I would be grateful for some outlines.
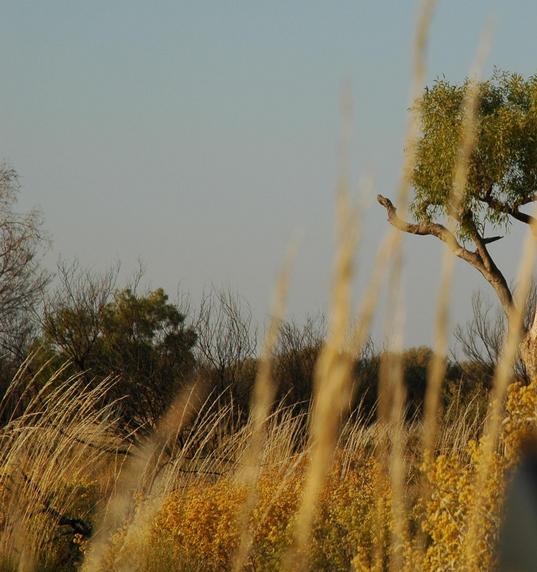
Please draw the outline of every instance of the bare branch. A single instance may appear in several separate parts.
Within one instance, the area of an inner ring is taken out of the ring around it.
[[[12,168],[0,163],[0,346],[10,360],[21,361],[35,329],[34,313],[50,278],[49,274],[40,267],[40,260],[47,247],[47,241],[41,225],[41,216],[35,209],[22,214],[16,210],[17,196],[20,189],[17,174]]]
[[[476,251],[472,251],[465,248],[459,243],[454,235],[444,226],[438,223],[428,222],[410,223],[400,218],[394,205],[389,199],[381,195],[377,195],[377,201],[386,209],[388,216],[388,222],[400,230],[409,234],[434,236],[445,243],[455,255],[470,264],[480,272],[495,290],[506,313],[510,311],[513,301],[510,289],[503,275],[494,262],[485,245],[499,239],[497,236],[491,239],[486,239],[480,236],[473,220],[467,221],[470,226],[471,237],[476,246]]]
[[[418,235],[431,235],[445,242],[455,255],[471,264],[473,266],[480,270],[483,266],[482,260],[478,254],[463,247],[446,227],[440,224],[431,222],[410,223],[400,218],[394,205],[389,199],[381,195],[377,195],[377,201],[386,209],[388,216],[388,222],[400,230],[407,233]]]

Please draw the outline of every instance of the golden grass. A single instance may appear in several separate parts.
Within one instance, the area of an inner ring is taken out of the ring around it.
[[[101,396],[115,383],[112,379],[90,388],[82,375],[60,382],[62,370],[43,385],[29,401],[23,413],[12,417],[0,431],[0,569],[35,570],[80,566],[84,571],[238,570],[477,570],[493,568],[506,470],[516,462],[522,436],[537,429],[537,382],[510,384],[522,323],[522,311],[512,311],[485,421],[476,412],[475,403],[453,399],[447,412],[440,411],[441,389],[446,370],[449,294],[453,273],[453,253],[445,249],[435,323],[435,351],[429,373],[423,421],[406,421],[403,361],[404,308],[401,296],[402,234],[390,227],[378,253],[357,319],[353,323],[351,296],[359,216],[349,199],[348,157],[349,102],[344,100],[342,165],[337,204],[337,242],[328,335],[315,367],[314,401],[305,415],[281,406],[272,409],[276,391],[272,378],[272,362],[285,305],[290,265],[282,271],[254,387],[248,424],[223,431],[232,405],[216,409],[214,396],[205,396],[200,383],[187,387],[178,396],[151,436],[141,439],[122,435],[113,404],[101,406]],[[373,422],[349,417],[354,360],[364,346],[377,305],[381,283],[389,270],[388,347],[381,362],[378,419]],[[454,172],[451,203],[455,210],[462,200],[475,136],[477,93],[474,82],[466,95],[460,151]],[[423,0],[414,45],[411,102],[420,94],[425,76],[425,49],[435,1]],[[408,122],[404,161],[396,197],[403,216],[407,207],[418,132],[418,118],[414,112]],[[536,253],[535,234],[529,231],[520,267],[515,308],[524,308]],[[33,384],[21,376],[14,379],[0,407],[13,395],[26,396]]]
[[[299,561],[305,562],[307,558],[307,551],[318,498],[329,470],[336,445],[341,420],[350,404],[351,394],[352,357],[348,351],[347,345],[351,298],[352,261],[354,252],[355,232],[355,223],[352,209],[348,203],[346,194],[343,189],[338,198],[338,212],[340,219],[340,233],[334,281],[331,320],[327,340],[319,356],[315,371],[313,408],[311,413],[308,456],[309,460],[294,529],[293,543],[285,557],[284,569],[296,569]]]
[[[406,512],[398,514],[393,510],[394,479],[379,452],[390,439],[391,425],[381,421],[368,423],[352,418],[338,426],[337,441],[319,442],[331,455],[323,466],[322,481],[316,472],[314,509],[308,523],[308,537],[301,549],[307,551],[304,560],[298,560],[296,533],[308,480],[317,469],[314,443],[305,449],[296,446],[303,427],[303,419],[284,408],[277,408],[264,422],[264,438],[256,467],[254,503],[248,506],[252,483],[244,478],[244,464],[251,457],[252,425],[221,435],[209,454],[204,452],[206,441],[216,434],[228,411],[214,411],[208,403],[194,405],[198,413],[193,431],[181,447],[158,447],[175,432],[187,412],[182,401],[155,437],[137,447],[126,448],[117,431],[111,409],[96,405],[96,392],[84,388],[82,381],[73,378],[69,388],[63,384],[46,396],[42,406],[33,405],[20,420],[15,420],[2,432],[2,496],[0,557],[14,569],[41,570],[47,562],[54,568],[63,553],[81,548],[85,570],[231,570],[243,540],[245,519],[248,526],[248,543],[242,569],[278,570],[282,568],[324,570],[348,570],[352,562],[355,570],[381,570],[396,563],[403,569],[422,570],[463,569],[470,518],[475,518],[480,534],[475,540],[480,562],[493,562],[505,470],[515,462],[522,437],[537,426],[537,385],[511,384],[499,437],[499,446],[492,450],[481,440],[482,420],[474,415],[473,403],[453,402],[440,427],[435,451],[423,465],[422,425],[416,421],[399,426],[405,466],[403,485]],[[92,522],[96,530],[89,540],[70,531],[63,541],[56,536],[60,528],[57,513]],[[395,519],[404,517],[405,536],[399,545],[392,541],[401,532]],[[481,510],[474,515],[476,491],[481,491]],[[426,479],[431,494],[423,495],[420,479]],[[415,542],[418,531],[430,540],[422,545]],[[483,458],[487,457],[487,472],[482,474]],[[478,570],[474,561],[465,569]]]
[[[261,356],[252,396],[251,411],[251,418],[252,430],[244,460],[242,475],[247,492],[247,496],[239,518],[240,543],[233,561],[233,570],[238,571],[243,570],[252,542],[252,537],[249,527],[249,522],[257,500],[257,483],[260,471],[259,460],[262,454],[266,437],[266,426],[276,394],[276,388],[272,378],[272,356],[278,340],[279,332],[285,312],[285,303],[287,295],[289,281],[290,267],[295,255],[294,249],[291,249],[288,260],[279,278],[275,294],[271,318]]]

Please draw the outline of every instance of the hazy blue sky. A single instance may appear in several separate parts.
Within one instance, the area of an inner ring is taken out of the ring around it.
[[[251,304],[259,320],[265,317],[276,273],[291,237],[299,230],[304,238],[293,279],[289,308],[296,318],[326,309],[332,263],[334,198],[338,163],[339,117],[338,104],[342,83],[350,82],[355,107],[351,155],[354,183],[363,175],[372,175],[376,192],[392,195],[399,170],[409,88],[410,50],[417,5],[414,0],[293,1],[96,1],[91,2],[2,0],[0,24],[0,156],[19,171],[22,183],[21,205],[41,207],[54,246],[46,262],[52,267],[59,256],[79,258],[82,264],[101,269],[119,258],[128,273],[142,257],[151,287],[162,286],[174,295],[178,284],[196,300],[204,286],[213,284],[239,291]],[[466,75],[487,17],[493,15],[496,25],[487,74],[494,65],[526,74],[535,74],[537,1],[443,0],[435,15],[429,61],[431,78],[442,74],[457,82]],[[441,247],[433,238],[410,238],[406,243],[408,344],[430,342]],[[387,227],[383,210],[371,201],[360,251],[357,297],[370,270],[375,249]],[[476,271],[457,264],[455,323],[469,317],[469,292],[485,284]],[[500,263],[513,275],[519,250],[519,236],[492,247]]]

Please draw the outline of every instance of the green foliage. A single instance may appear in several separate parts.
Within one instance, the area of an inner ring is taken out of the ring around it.
[[[479,102],[476,132],[477,144],[471,158],[466,194],[459,218],[459,233],[464,238],[470,221],[481,231],[486,223],[505,228],[508,224],[508,212],[532,201],[537,190],[537,75],[525,79],[520,75],[496,70],[490,80],[479,83]],[[438,79],[431,88],[427,88],[417,105],[420,113],[422,133],[417,146],[417,162],[413,178],[415,193],[412,210],[418,220],[425,221],[447,214],[447,202],[452,185],[454,167],[460,147],[464,95],[468,87],[468,80],[461,85],[454,85],[443,79]]]
[[[111,300],[101,305],[93,304],[75,304],[64,298],[64,304],[46,315],[44,326],[44,343],[50,353],[59,361],[70,360],[77,369],[88,377],[97,380],[110,376],[118,377],[113,394],[107,397],[121,399],[120,406],[125,422],[152,423],[164,412],[181,383],[193,368],[194,359],[191,351],[196,339],[195,332],[184,324],[185,316],[171,303],[163,290],[159,289],[140,297],[129,288],[112,292]]]
[[[107,370],[136,379],[143,375],[166,371],[170,376],[183,370],[185,363],[191,363],[190,351],[195,341],[195,336],[192,330],[184,327],[184,317],[173,304],[168,303],[168,297],[162,289],[158,289],[143,297],[137,297],[129,288],[116,293],[113,302],[105,306],[102,313],[102,334],[99,338],[96,348]]]

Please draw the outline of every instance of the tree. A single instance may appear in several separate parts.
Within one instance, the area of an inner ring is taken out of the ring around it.
[[[40,259],[48,244],[38,211],[20,212],[17,208],[17,200],[20,187],[16,171],[5,164],[0,164],[0,397],[3,397],[13,378],[26,358],[33,339],[38,331],[37,309],[50,276],[40,265]],[[15,403],[20,396],[11,391],[11,398]]]
[[[212,390],[216,396],[229,398],[231,396],[245,414],[249,409],[249,394],[255,378],[257,338],[250,307],[236,294],[223,290],[213,289],[203,295],[194,322],[197,337],[196,350],[196,360],[202,376],[209,381]]]
[[[278,396],[281,401],[298,409],[307,410],[310,405],[311,398],[313,393],[315,365],[323,344],[326,338],[326,321],[324,316],[307,317],[302,326],[293,321],[285,321],[281,324],[279,338],[275,353],[274,366],[274,378],[278,388]]]
[[[102,274],[81,271],[75,266],[60,269],[61,285],[55,294],[45,306],[43,325],[44,345],[59,361],[69,360],[78,372],[86,376],[89,383],[111,376],[118,378],[111,393],[106,396],[107,400],[119,399],[118,405],[121,416],[127,427],[152,426],[170,404],[176,392],[192,371],[194,364],[192,349],[196,341],[194,330],[185,324],[185,316],[172,304],[168,302],[168,297],[161,288],[140,296],[131,288],[116,289],[117,268]]]
[[[472,295],[472,318],[466,324],[456,326],[454,336],[467,361],[460,362],[465,378],[479,380],[487,385],[491,382],[499,359],[507,328],[506,318],[503,312],[493,304],[478,291]],[[537,297],[537,285],[533,282],[524,313],[524,328],[529,328],[535,312]],[[515,375],[520,379],[528,382],[529,378],[523,360],[517,359],[514,367]]]
[[[56,289],[48,295],[45,301],[42,322],[42,327],[45,344],[62,359],[71,361],[79,373],[90,369],[90,364],[96,352],[96,346],[101,335],[102,319],[105,308],[112,303],[117,281],[118,267],[114,267],[103,273],[95,273],[82,269],[76,262],[68,266],[62,263],[58,265],[56,278],[58,282]]]
[[[3,163],[0,167],[0,359],[6,355],[19,362],[24,358],[23,351],[33,331],[32,313],[38,303],[49,280],[49,274],[40,267],[40,258],[46,247],[47,243],[38,211],[32,210],[23,214],[16,210],[17,196],[19,189],[18,175],[14,170]]]
[[[427,374],[434,354],[432,349],[426,346],[410,347],[398,355],[388,350],[377,352],[370,340],[355,363],[355,382],[357,386],[355,409],[361,418],[370,422],[376,420],[379,410],[380,400],[385,399],[384,403],[389,404],[393,397],[390,392],[382,391],[380,384],[383,375],[382,368],[391,359],[398,357],[401,361],[404,377],[404,385],[406,390],[405,405],[405,416],[408,421],[418,418],[422,415],[427,382]],[[464,395],[469,393],[461,376],[460,368],[456,362],[449,360],[446,365],[446,383],[444,384],[442,398],[446,407],[450,402],[450,390],[454,382]]]
[[[464,197],[456,209],[450,201],[454,169],[461,140],[465,93],[469,88],[469,81],[457,86],[441,79],[425,90],[416,107],[421,121],[421,135],[417,146],[416,163],[412,179],[414,194],[410,209],[417,222],[409,222],[399,217],[396,208],[388,198],[380,195],[376,199],[387,211],[388,221],[399,230],[412,234],[433,236],[442,241],[460,258],[478,270],[494,289],[506,316],[510,314],[513,307],[513,293],[504,275],[495,262],[490,250],[490,244],[501,239],[513,223],[528,224],[535,231],[534,218],[520,209],[537,200],[537,75],[526,79],[518,74],[496,71],[491,79],[478,84],[479,99],[476,132],[476,143],[470,158],[468,175]],[[530,324],[524,327],[520,353],[529,375],[534,378],[537,374],[537,315],[533,315]],[[453,234],[442,221],[448,216],[455,222],[456,230]],[[488,235],[499,230],[502,234],[494,236]]]

